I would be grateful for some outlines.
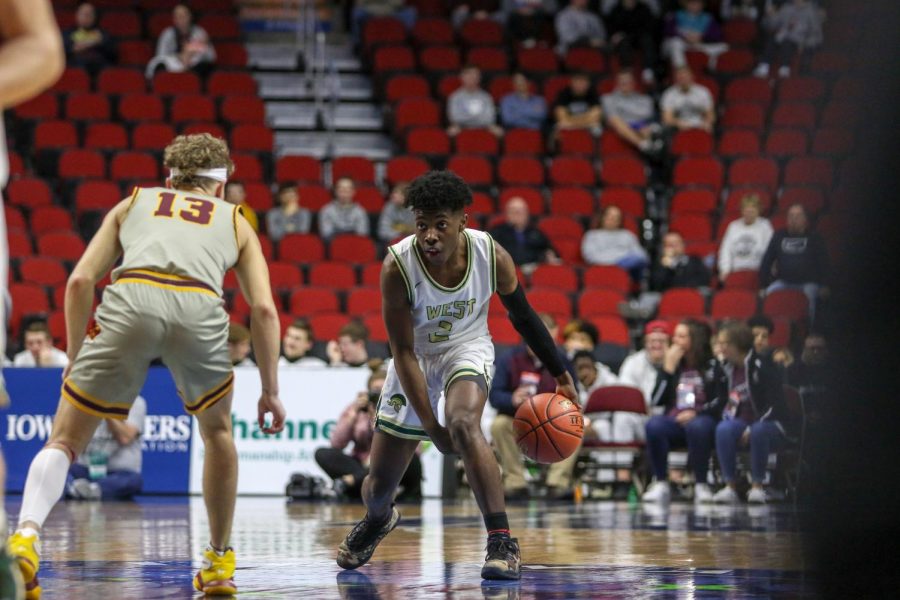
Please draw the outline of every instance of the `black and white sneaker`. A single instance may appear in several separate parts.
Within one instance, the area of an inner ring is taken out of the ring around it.
[[[495,580],[518,580],[520,576],[520,565],[521,561],[519,547],[517,539],[504,535],[489,536],[486,551],[486,559],[481,573],[482,579]]]
[[[380,523],[370,521],[368,515],[354,527],[340,544],[337,556],[337,564],[344,569],[355,569],[367,563],[373,554],[377,546],[384,537],[397,526],[400,519],[400,512],[393,506],[392,511],[388,519]]]

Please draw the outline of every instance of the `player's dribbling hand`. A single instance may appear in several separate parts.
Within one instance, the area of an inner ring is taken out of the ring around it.
[[[579,396],[573,380],[571,376],[568,372],[566,372],[557,378],[557,383],[556,394],[561,395],[569,399],[578,404]]]
[[[281,432],[284,428],[286,416],[286,412],[277,394],[263,392],[260,397],[258,404],[258,424],[261,430],[267,434],[275,434]],[[272,413],[272,421],[270,425],[266,425],[266,413]]]

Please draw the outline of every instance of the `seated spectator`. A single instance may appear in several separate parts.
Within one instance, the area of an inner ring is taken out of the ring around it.
[[[225,200],[240,207],[243,215],[255,232],[259,230],[259,222],[258,217],[255,211],[246,201],[246,190],[243,183],[236,181],[228,181],[225,187]]]
[[[387,244],[399,238],[405,237],[415,232],[415,217],[413,212],[405,206],[407,183],[401,182],[393,187],[380,215],[378,223],[378,236],[380,241]]]
[[[613,371],[606,365],[596,360],[593,355],[592,349],[575,350],[572,360],[573,367],[577,376],[576,380],[579,394],[579,402],[583,407],[592,393],[602,387],[619,384],[619,380]]]
[[[555,393],[557,383],[546,367],[539,362],[529,346],[523,344],[500,357],[496,365],[496,370],[490,386],[489,401],[498,413],[491,425],[491,435],[498,455],[502,472],[504,493],[508,499],[523,499],[528,497],[529,493],[524,474],[522,454],[516,443],[513,427],[513,417],[519,406],[538,393]],[[549,497],[556,499],[572,498],[573,474],[577,452],[570,457],[550,466],[546,481]],[[558,332],[555,320],[549,314],[541,313],[541,318],[554,340]],[[568,370],[572,372],[570,363],[563,357]]]
[[[647,323],[644,329],[643,349],[628,356],[623,362],[619,372],[619,380],[621,384],[633,386],[641,390],[647,403],[648,411],[652,408],[652,393],[655,387],[659,372],[663,365],[663,361],[670,342],[671,334],[671,327],[667,321],[655,320]]]
[[[635,50],[639,50],[641,54],[643,67],[642,76],[644,83],[649,84],[653,83],[658,61],[658,54],[655,36],[656,26],[656,19],[651,9],[646,3],[639,0],[618,0],[607,16],[610,34],[610,44],[614,52],[618,55],[620,64],[622,69],[631,70],[635,65]]]
[[[386,378],[386,370],[375,370],[369,378],[366,391],[361,391],[353,402],[344,409],[331,433],[330,440],[331,446],[317,449],[315,453],[316,462],[334,481],[334,488],[339,497],[359,498],[363,481],[368,473],[369,459],[373,438],[377,404]],[[417,453],[413,453],[412,459],[400,483],[401,491],[395,500],[400,502],[407,501],[416,501],[421,499],[422,466]],[[344,451],[352,442],[353,446],[349,454]]]
[[[114,64],[116,57],[116,51],[114,42],[108,34],[99,27],[96,9],[90,2],[83,2],[78,5],[75,15],[75,27],[66,31],[63,36],[68,66],[85,68],[90,74],[95,75],[105,67]]]
[[[710,284],[710,272],[699,257],[686,255],[684,239],[679,233],[670,231],[664,236],[661,255],[658,264],[654,265],[651,273],[650,284],[651,291],[663,292],[672,288],[684,287],[693,288],[707,288]]]
[[[753,336],[753,340],[754,352],[759,355],[770,355],[770,337],[774,329],[774,324],[770,318],[763,314],[758,314],[748,319],[747,324],[750,329]]]
[[[418,12],[414,6],[408,6],[404,0],[356,0],[352,7],[351,32],[356,45],[361,42],[363,29],[369,19],[375,17],[392,17],[400,20],[409,31],[414,27]]]
[[[771,0],[721,0],[719,12],[722,18],[726,20],[737,19],[747,19],[757,21],[763,13],[766,5],[771,5]]]
[[[547,112],[546,102],[543,96],[531,93],[531,84],[524,74],[516,73],[513,77],[514,91],[506,95],[501,99],[500,108],[502,126],[508,129],[520,128],[525,129],[541,130],[546,122]]]
[[[620,360],[615,353],[608,352],[600,345],[601,339],[600,331],[593,323],[579,319],[572,319],[563,329],[563,349],[569,360],[573,360],[576,353],[583,350],[590,352],[595,359],[594,365],[597,372],[596,385],[612,385],[616,383],[617,379],[614,369],[609,366],[607,359]]]
[[[722,32],[713,15],[705,10],[705,0],[682,0],[682,9],[669,14],[665,19],[664,34],[665,38],[662,45],[663,54],[669,57],[674,68],[686,67],[687,63],[685,54],[687,50],[699,51],[708,55],[710,68],[714,69],[717,57],[728,49],[728,45],[722,42]]]
[[[314,338],[312,328],[306,320],[298,319],[289,325],[285,331],[282,342],[282,354],[278,362],[278,367],[316,368],[329,366],[324,360],[313,355]]]
[[[301,207],[299,194],[297,186],[292,183],[284,183],[279,186],[277,194],[278,206],[271,209],[266,215],[266,226],[268,236],[272,242],[277,243],[287,235],[292,234],[306,234],[310,232],[311,224],[311,215],[308,209]]]
[[[562,264],[560,260],[548,238],[537,228],[530,224],[528,204],[520,197],[516,196],[509,199],[504,207],[505,221],[492,228],[489,233],[511,256],[514,262],[527,274],[533,271],[539,263]]]
[[[591,85],[590,77],[585,73],[574,73],[571,78],[569,86],[560,91],[554,104],[554,113],[555,125],[557,129],[587,129],[596,135],[600,133],[602,112],[597,92]]]
[[[524,47],[534,47],[543,36],[544,25],[549,22],[549,17],[557,12],[557,5],[556,0],[503,0],[501,16],[505,15],[506,26],[510,39],[515,40]]]
[[[451,15],[451,19],[455,28],[460,28],[467,20],[472,19],[481,20],[491,18],[500,8],[500,4],[499,0],[452,0],[449,2]]]
[[[231,322],[229,325],[228,342],[228,350],[230,360],[233,366],[238,367],[250,366],[251,367],[256,366],[254,362],[250,357],[251,347],[251,333],[245,326],[238,323]]]
[[[822,333],[814,331],[808,334],[804,341],[801,355],[799,360],[792,363],[786,370],[786,380],[788,384],[795,388],[808,400],[821,400],[821,396],[824,395],[829,375],[827,360],[828,356],[827,341]]]
[[[827,256],[824,241],[818,233],[809,230],[807,214],[803,206],[795,203],[787,210],[787,227],[774,233],[762,260],[759,273],[760,285],[765,288],[767,294],[780,289],[801,289],[809,300],[809,309],[810,319],[814,320],[817,301],[819,297],[828,294],[824,284],[827,274]]]
[[[66,367],[70,360],[65,352],[53,346],[53,339],[47,322],[42,320],[36,320],[27,325],[24,331],[23,338],[25,349],[14,356],[13,367]]]
[[[645,153],[658,152],[663,148],[662,139],[654,139],[655,134],[660,133],[661,127],[655,120],[655,109],[653,100],[650,96],[637,91],[633,74],[629,71],[620,71],[616,77],[616,86],[613,92],[602,96],[602,109],[607,124],[618,136],[631,145]]]
[[[623,215],[621,209],[611,204],[602,210],[599,219],[595,219],[594,228],[586,232],[581,243],[581,253],[586,264],[593,265],[616,265],[630,272],[633,279],[640,281],[644,270],[649,263],[648,255],[635,234],[622,226],[623,222]]]
[[[478,67],[470,65],[463,68],[460,74],[461,86],[449,96],[447,106],[449,126],[447,131],[448,135],[455,136],[463,129],[487,129],[496,135],[502,135],[503,130],[496,125],[496,112],[493,99],[490,94],[481,88],[481,73]]]
[[[759,270],[760,264],[773,235],[773,229],[768,219],[760,216],[760,202],[758,194],[746,194],[741,201],[741,209],[742,217],[731,222],[726,229],[718,253],[718,275],[721,281],[725,280],[731,272],[743,270]]]
[[[763,504],[767,501],[763,485],[765,479],[769,453],[777,449],[784,441],[785,425],[790,421],[783,393],[781,373],[771,359],[755,352],[753,334],[748,326],[737,321],[724,325],[718,335],[725,359],[722,367],[727,378],[716,386],[720,402],[725,404],[721,420],[716,427],[716,449],[719,463],[726,486],[713,495],[713,503],[738,504],[736,467],[738,447],[749,445],[751,456],[751,468],[752,486],[747,497],[748,503]]]
[[[365,367],[369,360],[366,344],[368,340],[368,330],[361,322],[353,320],[349,322],[340,329],[337,339],[328,341],[326,352],[331,367]]]
[[[789,0],[777,8],[772,4],[768,4],[766,16],[763,21],[764,31],[764,42],[761,60],[753,73],[759,77],[768,77],[771,63],[779,64],[778,76],[784,78],[791,76],[791,65],[795,56],[803,51],[820,46],[823,40],[822,24],[824,19],[823,11],[812,0]]]
[[[193,16],[190,9],[184,4],[177,4],[173,10],[173,25],[163,31],[157,43],[156,54],[147,66],[146,75],[150,79],[159,69],[171,72],[180,72],[191,70],[203,75],[211,71],[217,55],[207,33],[201,26],[193,24]]]
[[[70,466],[65,493],[68,498],[91,500],[127,500],[140,493],[143,485],[142,474],[142,447],[141,436],[143,432],[147,410],[146,400],[137,395],[125,420],[106,418],[101,421],[86,449]]]
[[[706,480],[712,453],[716,426],[725,405],[716,390],[726,378],[721,365],[711,354],[709,325],[692,319],[685,319],[676,326],[671,345],[666,352],[653,395],[654,406],[663,407],[664,414],[652,416],[646,424],[646,438],[650,466],[655,479],[643,496],[642,501],[652,503],[668,503],[671,496],[668,471],[668,456],[670,447],[688,447],[688,464],[695,477],[694,500],[699,503],[710,502],[713,497]]]
[[[559,54],[564,55],[571,46],[587,46],[600,48],[605,46],[607,37],[605,26],[598,16],[588,9],[588,0],[570,0],[569,5],[555,16],[555,27],[558,41],[557,50]]]
[[[674,74],[674,85],[668,88],[663,94],[660,101],[663,125],[679,130],[700,129],[711,133],[715,122],[715,108],[712,95],[706,87],[695,83],[692,71],[688,67],[677,68]]]
[[[363,207],[354,201],[356,190],[353,180],[347,177],[341,177],[334,186],[335,199],[322,208],[318,216],[318,230],[320,235],[324,240],[328,241],[337,234],[347,233],[370,237],[370,223],[367,215]]]

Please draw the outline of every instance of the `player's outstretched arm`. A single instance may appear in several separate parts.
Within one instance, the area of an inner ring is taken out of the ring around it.
[[[389,253],[383,263],[380,282],[381,282],[383,314],[395,366],[401,385],[424,428],[437,448],[443,453],[453,452],[453,446],[447,429],[439,424],[429,402],[425,378],[414,352],[414,332],[407,287],[393,256]]]
[[[555,344],[546,327],[530,305],[518,281],[515,265],[509,254],[499,244],[495,244],[496,255],[497,289],[501,300],[508,312],[508,317],[515,328],[542,363],[546,366],[557,382],[557,393],[577,402],[578,396],[573,380],[560,357]]]
[[[59,78],[65,66],[65,59],[61,37],[48,0],[0,0],[0,36],[5,41],[0,50],[0,108],[13,106],[31,98],[48,88]]]
[[[279,348],[280,328],[279,318],[272,296],[268,268],[257,236],[243,216],[239,214],[237,224],[238,245],[240,254],[235,270],[242,293],[250,308],[252,344],[262,383],[262,391],[258,408],[258,424],[265,433],[277,433],[283,429],[286,415],[279,396],[277,364]],[[273,414],[273,420],[270,426],[265,426],[265,415],[268,411]]]
[[[123,251],[119,242],[119,230],[122,219],[127,212],[131,199],[126,199],[117,204],[105,217],[100,227],[88,245],[68,279],[65,293],[64,304],[67,338],[67,354],[71,365],[82,346],[93,305],[94,293],[97,282],[107,274]]]

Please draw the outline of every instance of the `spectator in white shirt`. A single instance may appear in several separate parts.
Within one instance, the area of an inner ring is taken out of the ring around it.
[[[250,358],[251,346],[251,335],[249,330],[244,326],[238,323],[229,323],[228,345],[229,357],[233,366],[239,367],[246,366],[255,366],[254,361]]]
[[[327,363],[322,359],[310,354],[314,344],[312,328],[305,320],[299,319],[292,323],[286,328],[282,342],[282,354],[278,363],[278,367],[290,367],[305,368],[326,367]]]
[[[45,321],[34,321],[27,326],[24,333],[24,341],[25,349],[14,356],[13,367],[64,367],[68,365],[69,360],[65,352],[54,347],[52,337],[48,325]]]
[[[619,374],[620,383],[638,388],[642,391],[649,409],[652,403],[652,393],[656,383],[659,369],[662,365],[665,354],[670,342],[671,334],[671,327],[668,322],[661,320],[654,320],[646,324],[644,331],[644,348],[628,356],[622,364]]]
[[[701,129],[711,133],[715,122],[715,109],[712,95],[706,87],[695,83],[692,71],[687,67],[682,67],[675,70],[674,80],[675,84],[667,89],[662,95],[660,103],[664,125],[678,130]]]
[[[773,235],[773,228],[768,219],[760,216],[760,200],[758,194],[750,193],[742,197],[741,204],[742,217],[729,223],[722,240],[718,255],[718,276],[723,281],[732,272],[742,270],[750,270],[757,271],[768,246]]]

